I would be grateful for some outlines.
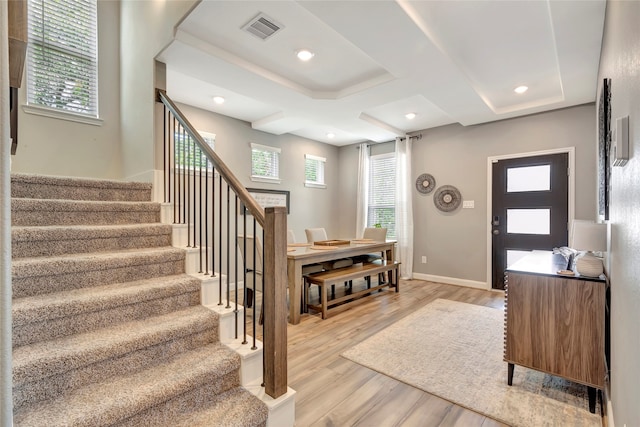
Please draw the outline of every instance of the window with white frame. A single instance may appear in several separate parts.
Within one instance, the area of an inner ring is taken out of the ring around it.
[[[57,111],[95,118],[98,116],[97,0],[76,0],[70,1],[48,0],[29,0],[28,5],[27,99],[29,106],[43,107]]]
[[[193,169],[197,168],[202,169],[207,168],[211,170],[213,166],[207,159],[206,155],[198,147],[195,141],[185,132],[181,130],[176,130],[174,134],[175,148],[175,166],[189,169]],[[199,133],[210,148],[215,149],[215,134],[201,131],[198,131]]]
[[[326,158],[316,156],[307,154],[305,156],[305,186],[310,187],[322,188],[326,188],[325,179],[325,168]]]
[[[387,236],[392,239],[396,238],[395,221],[395,170],[396,168],[395,153],[389,153],[385,154],[370,156],[369,175],[368,208],[367,213],[367,226],[372,227],[379,226],[387,229]]]
[[[279,158],[281,150],[279,148],[252,143],[251,144],[252,155],[251,160],[251,181],[280,182],[279,173]]]

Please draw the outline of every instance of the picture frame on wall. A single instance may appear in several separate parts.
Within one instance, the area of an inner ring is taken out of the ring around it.
[[[605,78],[603,80],[598,103],[598,215],[600,219],[609,220],[609,206],[611,190],[611,155],[610,151],[611,147],[611,79]]]
[[[290,214],[290,192],[286,190],[261,189],[257,188],[247,188],[247,190],[250,194],[263,208],[268,207],[274,207],[281,206],[287,208],[287,214]],[[239,211],[242,213],[245,208],[242,203]]]

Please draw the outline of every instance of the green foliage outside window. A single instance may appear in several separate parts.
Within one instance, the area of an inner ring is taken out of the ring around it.
[[[205,154],[199,147],[195,140],[186,133],[177,131],[174,135],[175,147],[175,162],[176,166],[186,168],[208,169],[212,169],[212,165],[208,160]],[[203,138],[208,145],[213,149],[216,135],[203,133]]]
[[[97,116],[97,0],[28,0],[29,21],[28,32],[29,37],[27,61],[27,94],[29,104],[36,105],[88,115]]]
[[[279,180],[279,149],[272,149],[271,147],[261,146],[257,144],[252,144],[252,177]]]
[[[305,162],[305,180],[311,182],[317,182],[318,180],[318,171],[316,167],[317,161],[312,160],[310,159],[306,159]]]

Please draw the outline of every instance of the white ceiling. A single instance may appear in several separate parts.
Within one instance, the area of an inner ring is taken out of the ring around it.
[[[604,0],[554,1],[410,1],[406,0],[242,1],[203,0],[177,27],[175,39],[157,58],[167,65],[167,93],[174,100],[249,122],[255,129],[274,134],[289,133],[339,146],[364,141],[387,141],[410,132],[453,123],[471,125],[581,104],[594,101],[605,10]],[[242,28],[261,12],[282,28],[264,41]],[[316,54],[308,63],[299,61],[294,53],[303,48],[311,50]],[[512,90],[521,84],[530,87],[526,94],[518,95]],[[225,97],[226,103],[217,106],[211,98],[217,95]],[[404,117],[409,111],[418,114],[412,121]],[[334,140],[327,137],[329,132],[336,134]]]

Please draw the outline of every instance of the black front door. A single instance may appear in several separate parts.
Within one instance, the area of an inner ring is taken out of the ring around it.
[[[492,287],[496,289],[504,289],[504,272],[507,267],[531,250],[550,250],[555,247],[566,246],[568,241],[568,153],[556,154],[500,160],[493,163],[492,213]]]

